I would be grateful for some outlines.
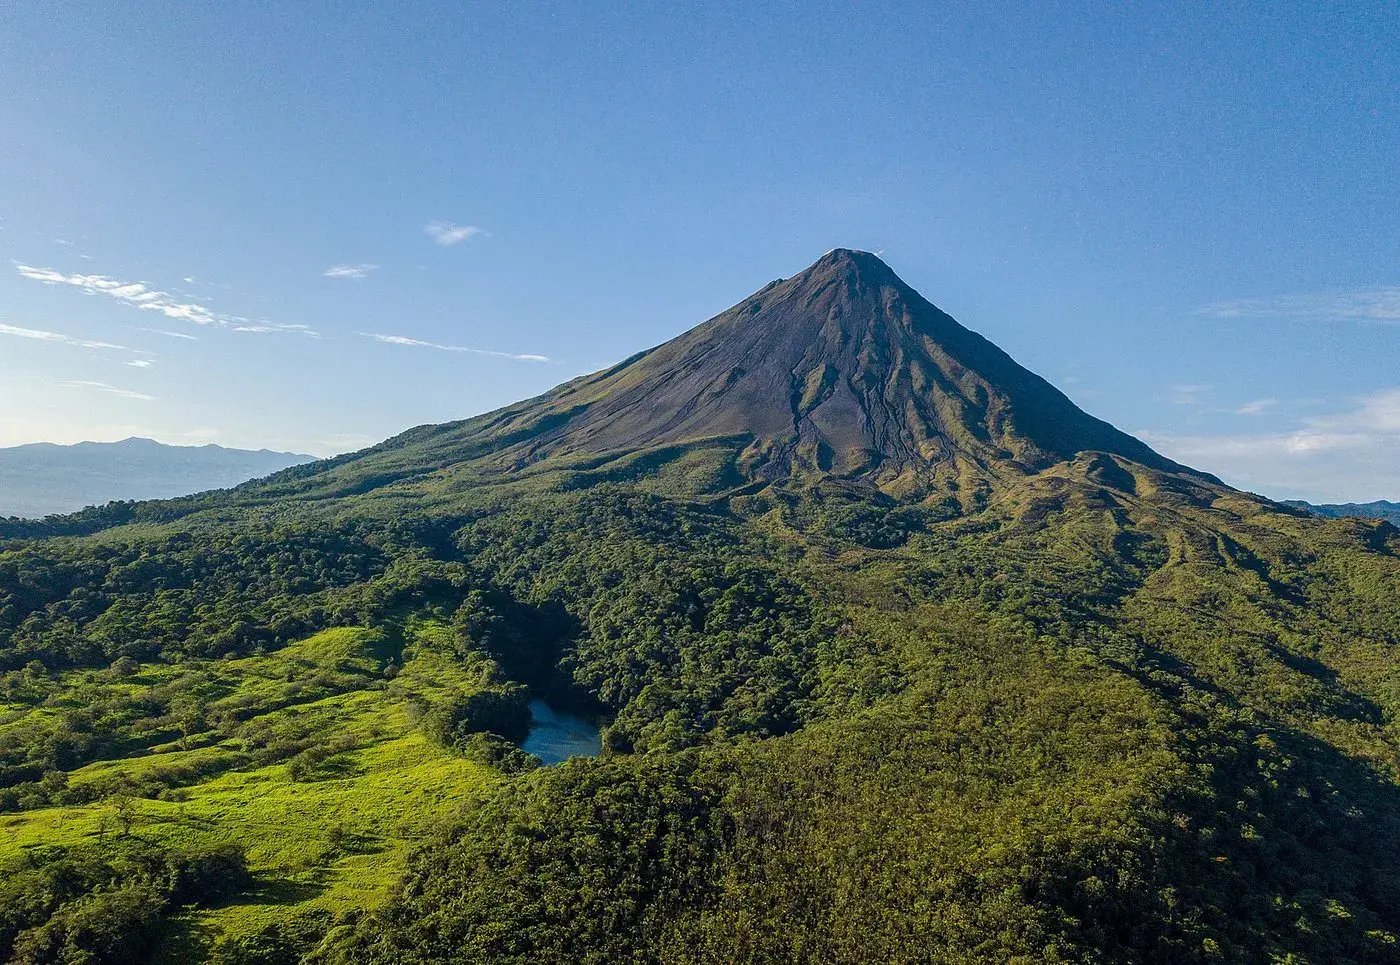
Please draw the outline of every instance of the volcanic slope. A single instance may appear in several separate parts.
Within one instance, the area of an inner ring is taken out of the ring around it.
[[[651,463],[701,448],[732,450],[733,479],[773,481],[821,476],[866,480],[897,496],[964,491],[964,499],[1089,451],[1121,456],[1145,467],[1199,476],[1076,407],[1065,395],[925,300],[871,253],[837,248],[790,279],[775,281],[725,312],[664,344],[596,374],[570,381],[546,394],[463,422],[417,428],[357,456],[292,475],[364,488],[466,463],[480,473],[518,472],[541,464],[591,466],[652,455]]]
[[[1130,437],[1083,413],[1058,391],[926,301],[872,254],[837,248],[794,278],[774,282],[724,313],[673,340],[598,375],[573,382],[537,400],[509,408],[470,429],[502,438],[501,456],[516,465],[557,454],[621,452],[714,439],[742,440],[739,466],[747,475],[780,479],[805,470],[871,478],[892,485],[930,482],[965,465],[990,474],[1035,471],[1089,449],[1116,453],[1156,467],[1179,469]]]

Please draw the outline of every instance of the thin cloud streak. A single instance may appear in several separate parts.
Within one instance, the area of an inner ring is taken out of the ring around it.
[[[335,279],[363,279],[380,266],[374,264],[332,265],[323,273],[324,277]]]
[[[85,380],[64,380],[58,384],[67,387],[101,392],[125,398],[146,401],[156,401],[156,397],[143,393],[131,391],[102,382]]]
[[[64,285],[76,288],[90,295],[102,295],[137,309],[158,312],[170,318],[188,322],[201,327],[234,328],[239,331],[261,333],[288,331],[312,332],[308,326],[279,324],[263,321],[253,322],[241,316],[225,314],[196,303],[180,301],[168,292],[148,287],[145,283],[121,281],[104,275],[88,274],[67,275],[53,269],[30,266],[16,262],[16,268],[21,276],[49,285]],[[178,333],[160,330],[147,330],[174,337],[194,338]]]
[[[1278,404],[1278,400],[1273,398],[1266,398],[1251,401],[1246,403],[1236,410],[1236,415],[1249,416],[1258,416],[1263,415],[1269,410]]]
[[[1293,294],[1270,298],[1253,298],[1219,301],[1202,306],[1193,314],[1226,320],[1235,319],[1263,319],[1332,322],[1400,323],[1400,286],[1382,286],[1374,288],[1324,293]]]
[[[226,324],[226,318],[202,305],[178,301],[167,292],[149,288],[143,283],[122,281],[101,275],[91,274],[67,275],[52,269],[35,267],[16,263],[16,269],[23,277],[51,285],[68,285],[93,295],[103,295],[142,310],[158,312],[168,317],[203,326]]]
[[[1208,385],[1192,384],[1179,384],[1171,387],[1171,400],[1173,404],[1185,406],[1197,406],[1203,403],[1205,395],[1209,393],[1212,387]]]
[[[0,324],[0,335],[4,335],[89,349],[114,350],[127,351],[126,347],[118,344],[80,339],[54,332],[24,328],[4,324]]]
[[[499,351],[447,345],[399,335],[362,332],[362,336],[384,344],[430,349],[442,351],[473,354],[529,362],[552,362],[551,357],[535,354],[519,354]]]
[[[233,326],[232,331],[238,333],[265,334],[298,334],[312,338],[321,338],[320,334],[309,326],[302,324],[286,324],[267,322],[263,322]]]

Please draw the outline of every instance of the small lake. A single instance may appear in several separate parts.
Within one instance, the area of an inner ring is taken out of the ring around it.
[[[521,746],[524,751],[536,755],[547,765],[558,763],[571,757],[600,755],[601,749],[600,729],[587,719],[572,713],[555,709],[542,699],[535,698],[530,703],[532,726],[528,736]]]

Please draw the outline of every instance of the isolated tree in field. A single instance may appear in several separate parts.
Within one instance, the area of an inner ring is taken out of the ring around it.
[[[111,816],[119,828],[121,837],[129,837],[138,815],[138,800],[132,787],[128,784],[124,784],[109,796],[108,801],[111,807]]]
[[[170,714],[181,731],[181,748],[187,750],[190,737],[204,729],[204,717],[207,706],[204,700],[195,694],[183,694],[171,701]]]

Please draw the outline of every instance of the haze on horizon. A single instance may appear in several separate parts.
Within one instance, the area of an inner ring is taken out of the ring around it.
[[[0,7],[0,185],[0,445],[128,438],[330,454],[362,447],[413,425],[457,419],[507,404],[666,340],[838,245],[873,250],[917,290],[1101,417],[1171,457],[1268,496],[1345,502],[1400,497],[1400,233],[1400,13],[1391,5],[1217,11],[1087,8],[1074,12],[973,6],[941,11],[890,3],[858,19],[842,6],[785,5],[670,14],[564,5],[464,11],[452,3],[394,10],[207,8],[152,2],[116,22],[95,3]]]

